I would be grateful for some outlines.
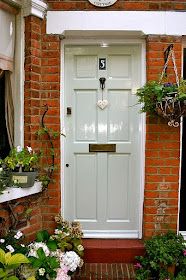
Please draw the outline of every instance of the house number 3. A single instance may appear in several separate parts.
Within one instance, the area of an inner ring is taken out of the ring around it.
[[[99,58],[99,70],[106,70],[106,58]]]

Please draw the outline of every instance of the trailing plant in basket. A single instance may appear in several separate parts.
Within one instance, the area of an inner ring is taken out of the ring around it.
[[[136,280],[155,279],[161,280],[172,279],[181,279],[182,275],[186,275],[186,244],[182,235],[170,231],[165,234],[157,235],[144,242],[145,246],[145,255],[136,257],[137,263],[135,264],[136,272]]]
[[[141,112],[147,112],[151,114],[153,114],[157,113],[157,102],[161,102],[164,98],[168,97],[174,97],[174,102],[177,101],[182,101],[186,100],[186,80],[180,80],[179,86],[176,84],[168,82],[162,83],[161,83],[157,81],[149,81],[142,87],[138,89],[136,94],[138,98],[138,102],[143,104],[142,105]]]
[[[173,48],[173,44],[169,50],[169,53],[161,74],[159,81],[149,81],[142,87],[138,89],[136,94],[138,98],[138,102],[142,104],[141,112],[147,112],[151,114],[157,114],[164,118],[168,120],[168,125],[176,127],[179,126],[180,117],[186,113],[186,81],[178,78],[178,74],[175,59]],[[175,76],[176,83],[171,83],[168,79],[165,82],[166,71],[170,58],[172,58],[174,68]]]

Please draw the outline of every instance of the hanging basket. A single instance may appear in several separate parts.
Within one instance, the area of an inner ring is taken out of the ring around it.
[[[181,101],[178,97],[178,92],[168,92],[165,97],[163,97],[161,101],[157,101],[156,104],[156,113],[162,117],[168,120],[168,124],[169,126],[178,127],[180,123],[180,117],[185,114],[186,108],[186,101]],[[176,81],[176,85],[178,89],[179,85],[179,81],[177,68],[175,58],[173,47],[173,45],[170,45],[168,55],[163,69],[161,75],[159,83],[160,85],[162,82],[162,80],[166,72],[170,58],[172,58],[173,66],[174,66],[174,70]]]
[[[185,101],[181,101],[177,99],[176,95],[178,94],[174,92],[175,93],[170,94],[164,98],[159,102],[156,102],[156,113],[160,116],[168,120],[168,124],[169,126],[178,127],[180,123],[180,117],[186,113],[186,105]]]

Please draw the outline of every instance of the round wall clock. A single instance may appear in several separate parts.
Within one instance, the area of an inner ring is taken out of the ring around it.
[[[101,7],[105,7],[113,5],[117,0],[88,0],[89,2],[95,6]]]

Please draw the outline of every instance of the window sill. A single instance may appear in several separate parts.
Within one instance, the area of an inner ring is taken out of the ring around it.
[[[26,188],[19,188],[13,187],[5,189],[1,195],[0,193],[0,203],[1,203],[24,197],[41,192],[42,190],[42,186],[41,182],[35,182],[35,183],[32,187]]]

